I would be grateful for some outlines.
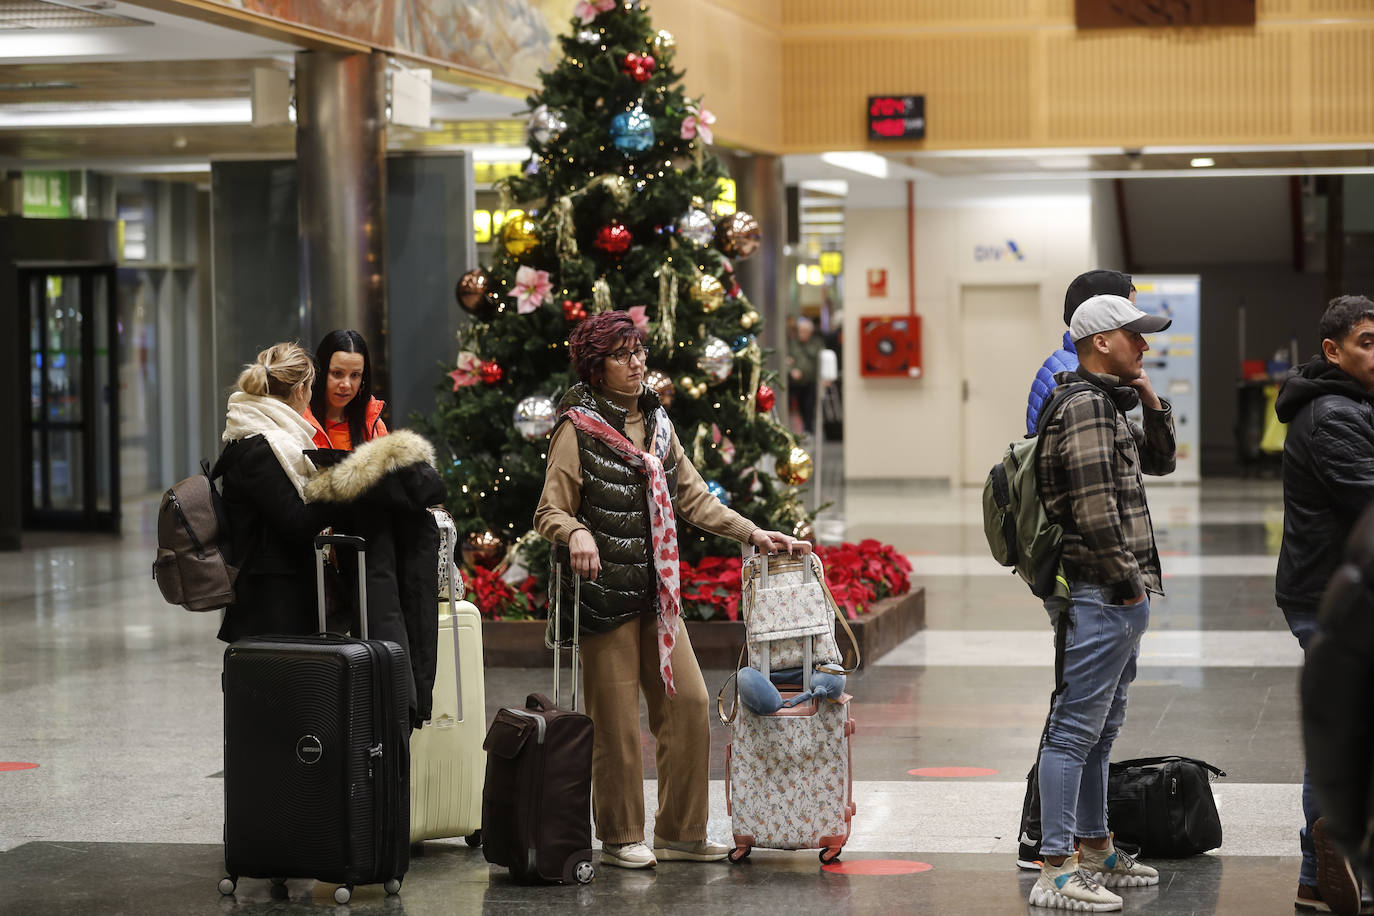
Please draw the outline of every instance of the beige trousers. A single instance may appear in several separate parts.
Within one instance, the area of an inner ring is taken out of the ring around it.
[[[646,615],[605,633],[582,637],[581,648],[586,710],[594,722],[595,732],[592,774],[593,812],[597,835],[604,844],[644,841],[643,768],[638,696],[643,692],[647,705],[649,726],[657,744],[658,806],[655,822],[655,837],[665,841],[697,841],[707,837],[710,733],[706,687],[684,625],[680,624],[671,659],[677,695],[668,697],[658,669],[656,617]]]

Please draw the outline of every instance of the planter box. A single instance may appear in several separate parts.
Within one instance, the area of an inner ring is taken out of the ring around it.
[[[869,665],[925,626],[925,589],[914,588],[906,594],[877,602],[871,612],[849,621],[861,651],[863,665]],[[544,646],[545,620],[503,621],[483,620],[483,652],[485,664],[492,667],[552,667],[552,652]],[[744,641],[744,625],[742,621],[694,621],[688,621],[688,633],[700,665],[704,669],[735,669]],[[847,637],[838,631],[837,639],[842,649],[846,648]]]

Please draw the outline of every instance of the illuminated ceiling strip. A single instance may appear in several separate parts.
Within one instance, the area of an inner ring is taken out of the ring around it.
[[[0,108],[0,129],[77,127],[227,124],[249,124],[252,120],[252,105],[249,99],[217,99],[158,102],[121,102],[102,105],[91,104],[87,105],[13,105]]]

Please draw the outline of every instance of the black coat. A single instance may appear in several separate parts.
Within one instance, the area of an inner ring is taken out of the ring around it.
[[[1278,419],[1288,424],[1283,458],[1284,530],[1276,577],[1276,602],[1285,612],[1315,613],[1323,592],[1340,561],[1345,542],[1366,507],[1374,503],[1374,405],[1369,394],[1346,373],[1319,357],[1301,366],[1299,373],[1284,384],[1275,403]]]
[[[1374,746],[1374,721],[1369,712],[1374,703],[1374,509],[1366,513],[1349,541],[1345,562],[1335,571],[1321,606],[1319,634],[1309,647],[1302,675],[1302,717],[1307,766],[1329,834],[1343,847],[1367,882],[1374,881]]]
[[[433,449],[425,439],[406,430],[368,441],[315,475],[306,487],[306,503],[313,508],[328,508],[335,513],[335,531],[367,538],[368,637],[398,642],[408,653],[412,675],[409,692],[413,728],[430,717],[437,658],[438,604],[437,562],[439,546],[438,530],[427,508],[441,503],[446,491],[433,463]],[[344,585],[356,582],[356,567],[345,563]]]
[[[227,442],[212,473],[222,477],[222,492],[231,527],[231,561],[241,569],[234,586],[235,602],[228,607],[218,637],[228,643],[253,635],[275,634],[298,635],[319,632],[313,551],[313,536],[332,523],[336,507],[306,505],[262,435]]]

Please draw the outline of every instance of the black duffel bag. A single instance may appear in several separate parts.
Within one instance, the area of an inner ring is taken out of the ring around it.
[[[1140,847],[1141,855],[1149,857],[1177,858],[1203,853],[1222,844],[1222,828],[1210,786],[1211,776],[1226,776],[1225,772],[1203,761],[1179,756],[1161,756],[1112,762],[1109,769],[1108,806],[1109,823],[1116,837],[1125,842]]]

